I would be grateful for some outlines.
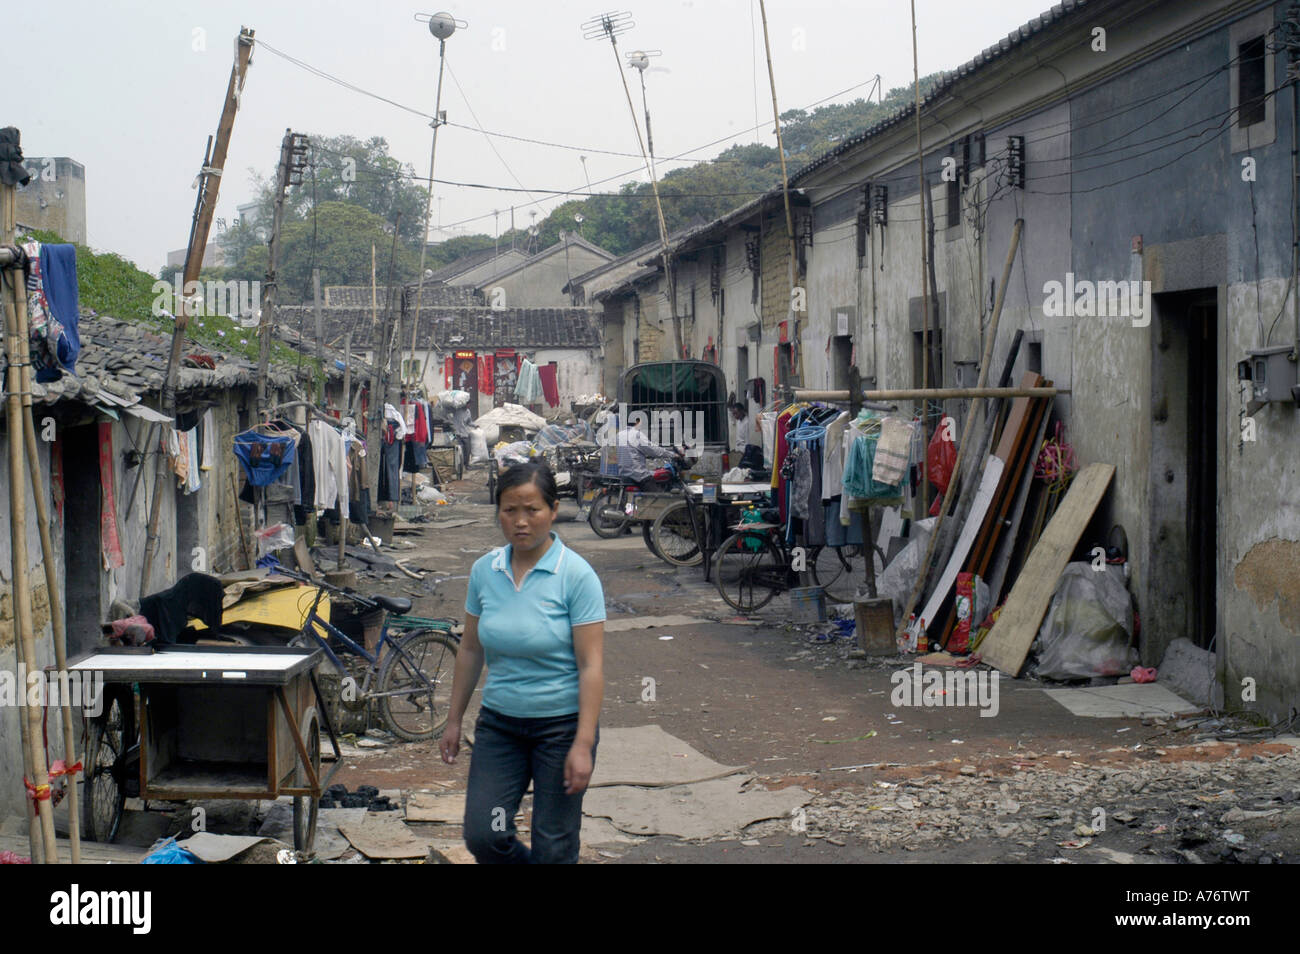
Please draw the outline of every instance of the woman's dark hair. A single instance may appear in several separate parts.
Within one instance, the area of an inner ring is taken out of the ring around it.
[[[558,490],[554,475],[545,463],[537,462],[527,462],[512,465],[499,476],[497,482],[497,494],[495,503],[499,510],[502,495],[508,490],[531,483],[537,487],[548,507],[555,508],[558,502]]]

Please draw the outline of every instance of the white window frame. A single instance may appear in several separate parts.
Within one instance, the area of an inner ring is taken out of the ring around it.
[[[1275,103],[1276,98],[1275,69],[1275,54],[1268,44],[1275,22],[1272,7],[1233,23],[1229,31],[1229,58],[1232,63],[1230,71],[1230,99],[1232,112],[1231,149],[1234,154],[1274,143],[1276,138]],[[1244,128],[1238,124],[1239,94],[1239,63],[1237,59],[1241,44],[1261,35],[1265,37],[1265,119]]]

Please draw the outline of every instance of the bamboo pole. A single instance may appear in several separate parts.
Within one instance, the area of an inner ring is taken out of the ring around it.
[[[12,595],[16,636],[29,675],[40,672],[37,660],[27,546],[27,516],[22,413],[23,370],[29,363],[25,294],[22,277],[11,273],[12,317],[6,328],[6,342],[9,367],[6,413],[11,521]],[[47,754],[41,729],[40,706],[23,705],[21,719],[25,719],[31,759],[30,774],[25,776],[40,794],[35,799],[45,863],[57,863],[58,856],[51,801]],[[6,237],[12,236],[16,219],[16,186],[0,186],[3,205],[3,231]]]
[[[23,422],[27,456],[42,550],[42,560],[53,633],[56,670],[60,678],[67,673],[67,638],[62,594],[60,590],[50,529],[49,508],[44,491],[44,481],[41,472],[32,409],[30,364],[22,364],[20,371],[22,384]],[[67,773],[70,855],[72,864],[80,864],[80,820],[77,772]],[[66,682],[61,681],[59,691],[66,768],[77,765],[72,709]]]
[[[1025,391],[1048,391],[1052,394],[1025,396],[1055,396],[1056,389],[991,389],[985,388],[1008,283],[1023,226],[1023,219],[1016,219],[1014,226],[993,312],[981,364],[976,392],[991,391],[999,393],[980,393],[971,396],[988,398],[1010,396],[1009,390]],[[941,528],[958,481],[951,480],[945,493],[914,585],[902,616],[903,624],[896,634],[901,641],[911,624],[910,618],[922,593]],[[953,469],[954,476],[961,473],[964,456],[974,440],[962,439]],[[971,419],[964,436],[969,436],[974,428],[976,411],[983,405],[975,405],[971,411]]]
[[[870,390],[862,392],[862,400],[867,401],[891,401],[933,399],[943,400],[954,399],[1035,397],[1054,397],[1061,394],[1069,394],[1071,390],[1052,387],[992,387],[978,386],[973,388],[914,389]],[[795,401],[849,401],[851,396],[848,390],[818,390],[795,388],[791,393]]]
[[[29,853],[32,862],[36,864],[44,863],[44,848],[38,812],[32,811],[27,815],[28,823]],[[18,718],[20,741],[24,778],[35,777],[34,758],[28,726],[24,714],[20,712]],[[28,668],[23,640],[15,638],[15,660],[19,671],[27,672]],[[0,295],[0,315],[6,311],[4,298]],[[6,336],[6,355],[10,355],[8,335]],[[12,324],[6,320],[6,330]],[[0,203],[6,201],[0,198]],[[21,691],[25,692],[25,685]],[[15,280],[20,280],[14,275]]]

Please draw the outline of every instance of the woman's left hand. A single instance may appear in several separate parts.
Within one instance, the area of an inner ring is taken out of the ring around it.
[[[570,795],[582,793],[589,783],[593,768],[592,746],[575,742],[569,751],[565,761],[564,772],[565,793]]]

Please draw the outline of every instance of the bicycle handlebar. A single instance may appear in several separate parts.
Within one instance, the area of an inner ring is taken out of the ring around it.
[[[302,572],[281,567],[276,573],[345,597],[373,609],[379,606],[374,601],[352,590],[334,585],[322,580],[318,581],[313,579],[308,575]]]

